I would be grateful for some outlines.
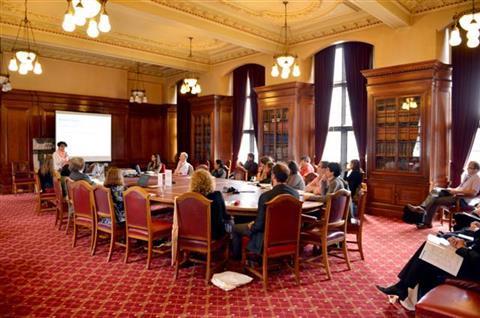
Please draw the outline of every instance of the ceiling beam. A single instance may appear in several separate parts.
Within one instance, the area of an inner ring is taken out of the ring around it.
[[[208,19],[173,8],[148,0],[138,0],[134,1],[124,0],[111,0],[108,2],[117,4],[127,8],[135,10],[139,12],[153,15],[163,20],[181,24],[193,28],[200,30],[206,35],[219,40],[246,48],[269,54],[273,54],[278,51],[280,45],[276,42],[251,32],[243,31],[237,28],[224,24],[219,23]]]
[[[362,10],[380,20],[387,25],[393,28],[403,27],[411,25],[411,18],[409,12],[404,8],[395,2],[391,1],[379,0],[348,0],[353,4]]]
[[[181,70],[187,70],[197,72],[206,72],[210,70],[210,65],[190,60],[183,56],[177,57],[163,54],[159,51],[155,52],[146,51],[128,47],[120,46],[116,44],[111,44],[70,35],[63,32],[51,32],[43,30],[39,30],[35,29],[35,38],[37,43],[53,47],[77,50],[77,51],[90,53],[118,58],[156,65],[164,66]],[[15,39],[18,30],[18,26],[5,23],[0,23],[0,27],[2,30],[2,36],[12,39]]]

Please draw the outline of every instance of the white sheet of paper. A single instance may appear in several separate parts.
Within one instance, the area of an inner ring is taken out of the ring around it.
[[[157,185],[161,187],[163,186],[163,184],[164,174],[162,173],[158,173],[157,176],[158,180],[157,178]]]
[[[165,186],[170,186],[171,188],[172,184],[172,170],[167,169],[166,171],[165,169]]]
[[[455,253],[455,250],[445,239],[436,237],[436,236],[429,234],[425,245],[420,255],[420,259],[421,259],[437,267],[456,277],[463,262],[463,257],[462,257]],[[444,245],[446,241],[449,245]]]

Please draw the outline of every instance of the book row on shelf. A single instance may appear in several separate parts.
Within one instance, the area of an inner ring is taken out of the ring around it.
[[[276,140],[277,145],[278,144],[288,144],[288,133],[276,133],[278,134],[270,133],[264,133],[263,143],[266,145],[271,144],[273,145]]]
[[[398,157],[420,157],[420,142],[413,140],[412,141],[398,142],[399,143],[393,142],[381,142],[377,143],[376,152],[376,156],[395,156],[398,149]]]

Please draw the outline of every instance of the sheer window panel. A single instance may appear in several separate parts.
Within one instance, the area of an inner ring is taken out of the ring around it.
[[[345,92],[346,96],[345,99],[346,103],[345,114],[345,119],[344,126],[352,126],[352,121],[351,112],[350,103],[348,95],[348,91],[345,87]]]
[[[344,81],[344,72],[343,67],[344,69],[343,49],[340,47],[338,47],[335,52],[335,58],[334,73],[334,77],[333,79],[334,83],[339,83]]]
[[[245,107],[244,119],[243,124],[243,130],[253,130],[253,120],[251,108],[250,97],[247,97]]]
[[[329,127],[334,127],[343,125],[342,124],[342,88],[343,87],[339,86],[338,87],[334,87],[332,93],[332,98],[330,110],[329,121]]]
[[[480,162],[480,128],[477,130],[473,145],[469,156],[467,161],[466,164],[468,164],[468,162],[473,161]]]
[[[341,158],[341,132],[337,131],[332,131],[328,133],[324,150],[322,158],[322,161],[325,161],[340,162]]]
[[[359,155],[356,140],[353,131],[348,131],[347,136],[347,162],[348,162],[353,159],[359,159]]]

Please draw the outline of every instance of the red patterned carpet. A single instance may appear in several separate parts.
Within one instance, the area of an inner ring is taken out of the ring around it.
[[[332,281],[327,281],[323,269],[309,265],[303,266],[301,272],[301,285],[297,286],[287,270],[271,274],[269,291],[265,293],[260,282],[255,279],[251,284],[227,293],[211,285],[204,286],[204,267],[192,267],[181,270],[179,279],[174,283],[169,256],[156,256],[149,271],[145,269],[146,253],[134,253],[129,264],[123,264],[123,250],[117,249],[110,263],[106,263],[107,245],[102,241],[96,256],[91,257],[88,251],[88,238],[81,238],[76,248],[71,248],[71,236],[54,229],[54,214],[35,216],[33,195],[16,195],[0,196],[0,316],[13,317],[23,316],[92,317],[194,317],[198,316],[217,317],[410,317],[401,307],[388,304],[387,299],[375,289],[375,284],[385,285],[396,281],[396,274],[426,236],[429,231],[419,231],[396,220],[367,216],[365,231],[365,261],[361,261],[358,253],[351,252],[352,270],[347,272],[346,265],[339,259],[332,258]]]

